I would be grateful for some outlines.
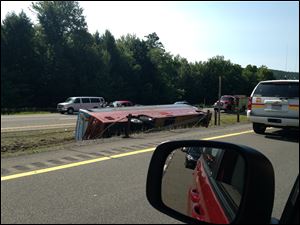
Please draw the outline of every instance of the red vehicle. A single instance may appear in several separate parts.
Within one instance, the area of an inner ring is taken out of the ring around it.
[[[228,111],[232,111],[236,109],[238,107],[242,112],[246,110],[246,107],[248,103],[248,98],[244,95],[225,95],[221,97],[220,101],[215,102],[213,106],[214,108],[214,110],[218,110],[220,103],[220,109],[223,110]]]
[[[188,195],[188,215],[198,220],[216,224],[230,224],[234,219],[241,200],[243,186],[243,182],[241,179],[237,179],[233,176],[239,177],[244,171],[245,166],[242,162],[243,162],[237,154],[230,152],[226,152],[220,149],[209,149],[207,148],[203,150],[202,155],[198,161],[197,165],[194,172],[194,185],[190,189]]]
[[[125,107],[134,106],[134,105],[131,101],[125,100],[118,100],[120,101],[115,101],[110,104],[110,107]]]

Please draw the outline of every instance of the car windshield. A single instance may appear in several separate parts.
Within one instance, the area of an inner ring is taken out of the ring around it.
[[[73,103],[74,102],[74,98],[67,98],[65,101],[65,103]]]
[[[263,83],[258,86],[255,91],[253,96],[256,97],[275,97],[294,98],[299,98],[299,83],[292,82],[292,83],[283,82],[281,83]]]

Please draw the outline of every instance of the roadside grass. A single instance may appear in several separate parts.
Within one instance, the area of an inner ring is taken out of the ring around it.
[[[220,125],[223,126],[235,124],[237,123],[237,115],[233,114],[231,114],[221,113],[220,120]],[[249,120],[246,115],[242,115],[244,114],[240,115],[240,123],[248,123],[249,121]],[[211,124],[215,122],[212,119]]]
[[[63,149],[65,145],[75,143],[75,128],[66,128],[68,129],[60,128],[61,129],[56,128],[56,129],[39,130],[31,131],[21,131],[7,132],[1,133],[1,157],[6,157],[38,153],[48,151]],[[229,126],[237,123],[237,115],[231,114],[221,113],[221,126]],[[249,122],[246,115],[240,115],[240,123],[247,123]],[[209,127],[215,127],[214,122],[214,115],[212,118]]]
[[[38,153],[43,151],[56,150],[60,148],[64,145],[70,143],[75,142],[74,137],[74,128],[70,128],[66,129],[52,129],[31,131],[27,131],[7,132],[1,133],[1,157],[17,156],[18,155]]]
[[[39,114],[49,114],[52,112],[42,111],[38,111],[36,112],[19,112],[14,114],[17,115],[24,115]]]

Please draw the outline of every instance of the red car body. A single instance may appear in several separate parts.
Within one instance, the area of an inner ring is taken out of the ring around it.
[[[207,174],[204,167],[204,163],[202,157],[201,157],[194,172],[195,187],[190,188],[189,192],[188,201],[189,199],[188,206],[188,215],[196,219],[210,223],[219,224],[229,224],[230,222],[225,213],[223,208],[216,195],[210,182]]]
[[[218,109],[218,105],[220,104],[220,109],[223,110],[230,110],[234,109],[235,105],[235,98],[236,100],[235,96],[227,95],[225,95],[221,97],[220,101],[215,102],[214,104],[214,108],[217,109]]]
[[[218,149],[203,149],[201,156],[193,173],[193,182],[188,194],[188,215],[198,220],[210,223],[219,224],[229,224],[234,220],[241,201],[244,184],[245,162],[242,156],[233,151],[229,151]]]

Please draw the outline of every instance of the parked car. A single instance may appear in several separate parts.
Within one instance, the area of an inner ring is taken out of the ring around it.
[[[220,110],[228,111],[232,111],[236,109],[236,108],[240,108],[238,109],[243,112],[246,110],[247,106],[247,97],[244,95],[225,95],[221,97],[220,101],[215,102],[213,106],[215,111],[219,109],[219,103],[220,105]]]
[[[109,104],[109,107],[127,107],[134,106],[134,105],[131,101],[125,100],[118,100],[120,101],[115,101]]]
[[[104,107],[105,101],[103,97],[69,97],[66,101],[58,104],[57,107],[58,112],[62,113],[62,114],[66,112],[69,114],[73,114],[75,110],[76,111],[79,111],[79,109],[86,109],[99,108]]]
[[[299,80],[271,80],[260,82],[254,89],[249,99],[247,114],[248,118],[253,124],[253,129],[256,133],[260,134],[264,133],[267,127],[277,127],[281,128],[286,127],[299,127]]]
[[[220,101],[215,102],[213,106],[215,110],[218,110],[219,105],[220,105],[220,109],[223,110],[228,111],[232,110],[232,109],[234,105],[234,97],[232,96],[226,95],[221,97]]]

